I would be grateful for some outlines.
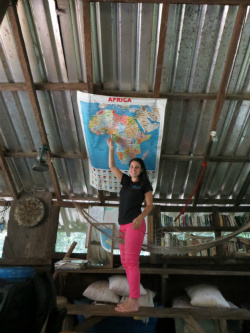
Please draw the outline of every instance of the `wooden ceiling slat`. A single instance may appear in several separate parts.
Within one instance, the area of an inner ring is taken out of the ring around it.
[[[30,100],[38,128],[42,143],[47,145],[49,150],[48,153],[48,164],[52,182],[56,196],[59,200],[61,197],[61,193],[60,189],[54,168],[50,160],[50,150],[46,132],[42,117],[40,108],[35,89],[33,81],[27,53],[20,25],[18,16],[17,11],[15,6],[11,6],[8,10],[10,20],[18,54],[23,73],[25,80],[27,90]]]
[[[169,10],[169,5],[168,5],[164,3],[162,11],[161,26],[160,31],[159,44],[157,62],[156,73],[154,91],[154,98],[159,98],[160,93],[161,77],[162,77],[163,63],[164,54],[166,37],[167,31],[168,16]]]

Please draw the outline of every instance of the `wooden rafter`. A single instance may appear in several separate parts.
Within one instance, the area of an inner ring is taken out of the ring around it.
[[[59,83],[42,82],[34,83],[35,90],[46,91],[63,91],[70,90],[74,91],[76,90],[83,91],[87,91],[88,87],[87,83],[65,83],[57,82]],[[216,100],[218,94],[212,93],[189,93],[177,92],[171,93],[161,93],[158,98],[165,98],[173,100],[184,100],[182,99],[191,100]],[[106,90],[100,89],[99,85],[93,85],[93,93],[108,96],[130,97],[153,98],[155,93],[151,92],[142,92],[128,91],[110,90]],[[26,91],[27,88],[25,83],[0,83],[0,91]],[[225,100],[236,100],[243,101],[250,100],[250,94],[235,94],[229,93],[225,95]]]
[[[83,0],[83,10],[84,28],[84,32],[85,46],[86,54],[85,52],[86,60],[87,80],[88,91],[89,93],[93,93],[93,87],[92,66],[92,52],[91,37],[91,33],[90,12],[90,1],[88,0]]]
[[[206,200],[199,200],[198,202],[199,206],[195,207],[190,205],[186,207],[186,211],[208,212],[212,212],[212,206],[217,205],[222,205],[218,209],[222,211],[245,211],[249,212],[249,206],[245,206],[235,207],[235,200],[231,199],[208,199]],[[161,211],[176,212],[180,212],[180,205],[185,205],[186,201],[185,199],[160,199],[154,198],[154,206],[161,206]],[[96,198],[77,197],[78,203],[77,201],[77,206],[87,208],[91,205],[94,206],[98,206],[102,203]],[[63,201],[53,200],[53,205],[63,207],[74,208],[75,206],[74,202],[62,200]],[[105,202],[102,206],[119,206],[119,199],[118,197],[111,199],[110,197],[105,199],[110,202]],[[241,204],[248,204],[247,200],[243,200]],[[201,206],[206,205],[208,206]]]
[[[96,2],[117,3],[123,3],[123,2],[127,4],[130,3],[139,3],[139,2],[144,4],[149,3],[155,3],[162,4],[160,3],[167,4],[182,4],[207,5],[231,5],[235,6],[243,4],[244,5],[249,5],[249,0],[140,0],[142,1],[134,0],[91,0],[91,2]]]
[[[217,126],[219,118],[223,105],[225,101],[226,92],[229,82],[230,74],[234,65],[234,61],[241,35],[247,11],[247,5],[240,5],[238,11],[231,39],[226,59],[221,81],[220,84],[216,100],[212,119],[209,132],[216,131]],[[210,155],[212,147],[212,139],[209,133],[208,143],[205,150],[204,160],[206,163]],[[202,184],[202,180],[199,185],[195,195],[194,207],[197,203]]]
[[[250,157],[244,156],[209,156],[207,160],[210,162],[215,162],[220,163],[224,162],[235,163],[243,162],[241,163],[249,163],[250,161]],[[161,159],[164,160],[178,161],[182,162],[187,161],[200,161],[204,159],[204,155],[193,155],[195,156],[187,155],[173,155],[161,154]],[[87,154],[85,153],[69,153],[65,152],[67,153],[51,153],[51,157],[55,158],[72,159],[87,159]],[[3,152],[3,153],[5,157],[18,158],[36,158],[38,153],[36,152],[22,152],[8,151]]]
[[[98,198],[100,202],[100,205],[104,206],[103,205],[105,204],[105,200],[104,191],[102,190],[98,190]]]
[[[2,149],[0,146],[0,166],[3,176],[4,179],[11,194],[16,201],[18,197],[18,195],[15,184],[14,183],[7,163]]]
[[[19,56],[20,62],[25,80],[26,87],[30,100],[34,114],[37,124],[41,140],[43,144],[47,144],[48,150],[48,162],[49,170],[52,182],[56,196],[60,201],[61,197],[61,193],[56,174],[53,166],[50,159],[51,153],[47,136],[45,128],[43,121],[41,112],[34,85],[31,71],[23,37],[15,4],[8,9],[9,18],[11,23],[17,49]]]
[[[85,159],[87,158],[87,154],[85,153],[51,153],[51,155],[50,156],[54,158],[75,159]],[[38,154],[38,152],[15,152],[8,151],[4,152],[5,157],[20,158],[36,158]]]
[[[164,54],[166,37],[167,31],[167,26],[169,9],[169,5],[164,3],[162,11],[161,26],[160,31],[159,44],[157,62],[156,73],[154,89],[154,98],[159,98],[160,92],[161,79],[162,75],[163,63]]]

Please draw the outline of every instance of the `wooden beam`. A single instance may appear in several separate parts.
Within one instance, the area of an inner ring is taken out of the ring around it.
[[[42,258],[1,258],[0,261],[0,266],[51,266],[52,264],[52,259]]]
[[[44,91],[65,91],[69,90],[76,91],[74,90],[87,91],[88,87],[87,83],[60,83],[62,82],[54,83],[46,82],[48,83],[39,82],[34,84],[35,90]],[[218,94],[212,93],[191,93],[176,92],[172,93],[161,93],[158,98],[165,98],[173,100],[216,100]],[[151,98],[155,97],[153,92],[145,92],[109,90],[105,90],[101,89],[99,85],[97,84],[93,86],[94,93],[96,94],[108,96],[131,97]],[[1,82],[0,85],[0,91],[27,91],[26,83],[5,83]],[[250,100],[250,94],[225,94],[225,100],[234,100],[245,101]]]
[[[19,54],[19,58],[23,73],[27,90],[36,121],[42,144],[47,144],[48,150],[48,161],[49,171],[56,196],[60,201],[61,195],[60,189],[55,171],[50,159],[51,153],[47,136],[45,128],[43,121],[41,112],[34,85],[31,71],[23,37],[16,8],[15,6],[11,6],[8,11],[9,16],[16,45],[18,54]]]
[[[18,194],[11,174],[7,163],[5,157],[3,153],[2,147],[0,147],[0,166],[2,173],[3,177],[10,192],[14,199],[17,200],[18,198]]]
[[[154,98],[159,98],[160,92],[161,79],[162,75],[163,63],[164,54],[166,37],[167,29],[168,17],[169,9],[169,5],[164,3],[163,5],[161,23],[158,52],[156,72],[154,90]]]
[[[221,162],[234,163],[242,162],[245,163],[249,163],[250,161],[250,157],[244,156],[231,156],[233,157],[227,156],[209,156],[208,158],[207,156],[207,161],[212,162],[223,163]],[[195,156],[187,155],[173,155],[161,154],[160,158],[163,159],[173,161],[177,161],[181,162],[188,161],[197,161],[204,160],[204,156],[202,155]]]
[[[160,3],[171,4],[183,4],[204,5],[229,5],[236,6],[241,4],[245,5],[249,5],[249,0],[140,0],[142,1],[134,0],[91,0],[91,2],[95,2],[116,3],[124,3],[122,2],[129,3],[137,3],[139,2],[144,4],[148,3],[152,3],[152,2],[160,4]]]
[[[217,319],[246,320],[250,320],[250,313],[247,309],[231,308],[204,308],[200,307],[186,308],[175,308],[171,307],[167,308],[165,307],[161,308],[141,307],[137,313],[137,317],[172,318],[181,318],[185,319],[190,320],[190,318],[195,322],[194,320],[205,319]],[[68,315],[82,315],[86,317],[88,326],[89,318],[95,317],[126,317],[130,317],[134,316],[134,312],[119,312],[114,310],[114,305],[106,305],[98,306],[78,304],[69,304],[69,302],[66,306]],[[197,270],[197,274],[201,274],[203,271],[205,276],[211,273],[213,275],[220,275],[214,270],[207,273],[207,271]],[[188,269],[181,274],[196,274]],[[178,274],[177,268],[172,270],[171,274]],[[204,332],[204,330],[198,330],[197,325],[196,326],[195,332]],[[248,272],[242,272],[244,275],[249,277],[250,273]],[[226,272],[222,275],[230,275],[231,277],[231,272]],[[81,327],[81,331],[85,331],[83,324]],[[171,271],[171,268],[165,271]]]
[[[57,206],[66,207],[75,207],[74,201],[79,207],[88,207],[90,204],[95,206],[101,204],[99,198],[90,197],[76,196],[71,200],[66,196],[63,196],[63,200],[59,201],[54,198],[53,205]],[[181,209],[180,205],[185,205],[187,200],[188,199],[164,199],[154,198],[154,206],[161,206],[163,210],[165,206],[165,208],[171,210],[173,206],[177,207],[177,211]],[[199,205],[230,205],[233,207],[236,201],[232,199],[200,199],[198,202]],[[118,206],[120,201],[119,197],[108,197],[104,197],[104,202],[103,206]],[[192,202],[191,203],[187,208],[191,206]],[[203,209],[206,207],[200,207]],[[248,204],[249,207],[249,201]]]
[[[195,207],[191,206],[192,202],[190,204],[186,209],[187,212],[211,212],[214,205],[218,206],[218,211],[225,212],[249,212],[249,200],[245,199],[241,201],[242,206],[235,206],[235,200],[231,199],[200,199],[198,203],[199,206]],[[162,199],[154,198],[154,206],[161,206],[161,211],[172,212],[180,212],[181,206],[186,204],[186,199]],[[89,198],[77,196],[76,201],[76,205],[81,208],[88,208],[90,205],[97,206],[101,205],[99,199],[95,198]],[[73,201],[65,200],[61,200],[59,201],[54,198],[51,205],[62,207],[75,208],[75,205]],[[12,202],[14,200],[12,196],[1,194],[0,197],[0,206],[5,206],[6,201]],[[114,198],[106,197],[105,199],[112,202],[106,203],[102,206],[119,206],[119,197]],[[64,197],[63,199],[69,199]],[[82,200],[83,202],[78,202]]]
[[[38,90],[58,91],[72,90],[87,91],[88,89],[88,84],[86,83],[51,83],[47,82],[49,83],[35,83],[35,89]]]
[[[10,205],[13,200],[13,197],[8,196],[10,195],[3,196],[5,195],[1,194],[0,201],[0,206],[3,207],[5,206],[7,202],[8,202]],[[2,196],[4,199],[1,199]]]
[[[35,158],[38,156],[38,152],[21,152],[9,151],[5,151],[4,154],[5,157],[18,158]],[[85,159],[87,158],[87,154],[85,153],[51,153],[51,155],[50,156],[54,158],[73,159]]]
[[[249,163],[250,161],[250,157],[244,156],[210,156],[206,159],[210,162],[223,163],[238,163],[240,162],[245,163]],[[163,154],[159,157],[163,160],[177,161],[181,162],[190,161],[200,161],[204,159],[204,156],[202,155],[193,156],[189,155],[173,155]],[[4,151],[3,153],[5,157],[18,158],[36,158],[38,154],[38,152],[24,152],[8,151]],[[55,158],[72,159],[87,159],[87,154],[85,153],[70,153],[64,152],[66,153],[51,153],[51,157]]]
[[[84,29],[85,49],[86,65],[87,73],[87,77],[88,93],[93,93],[93,87],[92,66],[92,54],[91,35],[91,31],[90,10],[90,1],[88,0],[83,0],[83,11]]]
[[[87,91],[88,87],[87,83],[73,83],[75,82],[69,83],[63,83],[59,82],[55,83],[47,82],[36,82],[38,83],[34,83],[35,90],[48,91],[58,91],[73,90]],[[0,83],[0,91],[26,91],[27,87],[25,83]]]
[[[104,191],[102,190],[98,190],[98,198],[100,202],[100,205],[104,205],[105,203]]]

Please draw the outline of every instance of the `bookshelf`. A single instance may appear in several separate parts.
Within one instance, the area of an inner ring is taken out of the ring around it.
[[[209,239],[216,239],[222,236],[238,229],[250,221],[250,213],[248,212],[233,211],[231,206],[228,211],[223,211],[221,207],[210,207],[210,211],[207,206],[203,213],[200,206],[197,212],[193,209],[178,217],[179,212],[175,211],[160,211],[160,225],[158,229],[158,234],[155,238],[157,242],[161,244],[162,247],[175,246],[186,246],[200,244],[207,241]],[[193,253],[182,254],[181,256],[196,257],[201,257],[214,256],[222,258],[230,256],[237,257],[245,257],[250,256],[250,229],[249,233],[233,238],[230,240],[209,249],[200,251]],[[181,255],[171,255],[174,257],[178,257]]]

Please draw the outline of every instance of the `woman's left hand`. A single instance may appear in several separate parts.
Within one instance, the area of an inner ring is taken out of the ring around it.
[[[132,227],[133,229],[137,229],[140,228],[141,224],[142,224],[142,220],[138,217],[134,219],[132,223]]]

